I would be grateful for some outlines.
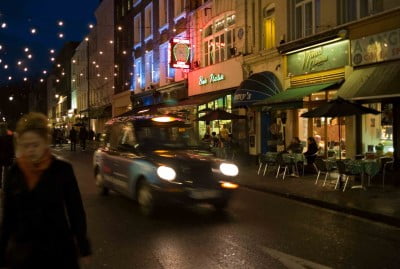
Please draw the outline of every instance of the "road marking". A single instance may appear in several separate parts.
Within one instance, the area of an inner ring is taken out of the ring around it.
[[[331,269],[333,268],[327,266],[312,262],[312,261],[307,260],[294,256],[278,251],[277,250],[265,247],[261,247],[262,251],[266,253],[272,257],[276,259],[289,269]]]

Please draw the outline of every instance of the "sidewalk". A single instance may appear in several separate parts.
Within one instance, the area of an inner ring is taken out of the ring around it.
[[[371,182],[375,184],[365,190],[359,189],[351,189],[351,183],[355,183],[349,181],[349,185],[345,192],[341,190],[334,190],[335,182],[334,178],[322,187],[324,176],[321,176],[316,186],[315,183],[316,175],[308,175],[297,178],[288,176],[282,181],[282,177],[276,179],[271,167],[269,174],[257,176],[257,170],[258,166],[253,166],[244,166],[240,167],[240,173],[238,182],[241,186],[273,194],[329,209],[341,212],[400,227],[400,188],[387,185],[383,191],[380,175],[376,176]]]

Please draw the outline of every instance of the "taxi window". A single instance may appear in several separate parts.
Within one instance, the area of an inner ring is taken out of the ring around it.
[[[111,129],[111,134],[109,142],[111,148],[116,149],[118,148],[119,142],[121,140],[122,132],[123,125],[121,124],[114,124]]]
[[[119,142],[119,146],[125,148],[134,148],[137,143],[136,140],[132,123],[127,123],[123,125]]]

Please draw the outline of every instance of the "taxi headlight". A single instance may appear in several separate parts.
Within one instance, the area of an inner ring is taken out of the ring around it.
[[[160,178],[165,180],[170,181],[174,180],[176,177],[176,173],[174,169],[170,167],[165,166],[161,166],[157,168],[157,173]]]
[[[220,165],[220,169],[221,173],[227,176],[237,176],[239,172],[239,171],[238,167],[235,164],[223,163]]]

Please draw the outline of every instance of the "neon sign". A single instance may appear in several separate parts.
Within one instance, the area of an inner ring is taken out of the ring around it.
[[[206,77],[200,76],[199,79],[199,85],[201,86],[206,85],[210,83],[214,83],[225,80],[225,75],[221,73],[217,74],[211,73],[208,78]]]
[[[183,39],[173,38],[170,43],[169,56],[170,67],[172,68],[189,69],[190,67],[190,43],[189,39]]]

